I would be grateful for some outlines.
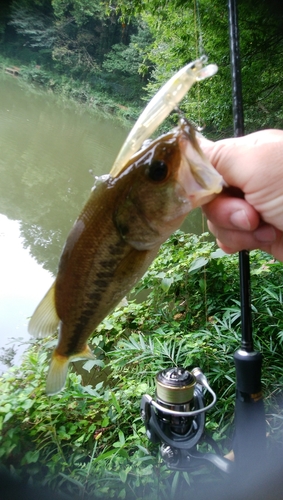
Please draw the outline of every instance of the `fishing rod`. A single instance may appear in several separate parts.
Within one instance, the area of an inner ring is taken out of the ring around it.
[[[252,329],[250,270],[249,252],[243,249],[239,254],[239,263],[241,310],[241,326],[242,334],[241,345],[234,355],[236,375],[235,428],[233,443],[234,463],[223,457],[217,445],[205,432],[205,412],[215,404],[217,398],[199,367],[190,371],[180,366],[161,371],[157,374],[155,399],[146,394],[141,398],[141,414],[144,421],[147,435],[150,440],[160,444],[160,454],[169,468],[177,470],[187,470],[197,461],[207,461],[212,463],[223,472],[247,479],[249,474],[261,469],[265,462],[266,452],[266,440],[265,415],[261,389],[262,354],[254,351]],[[238,21],[236,0],[228,0],[230,57],[231,63],[232,93],[234,137],[244,136],[244,123]],[[201,439],[206,441],[215,453],[199,453],[197,446]],[[212,400],[206,407],[204,403],[204,390],[211,394]]]
[[[251,299],[249,251],[243,250],[239,254],[240,291],[241,307],[241,347],[234,353],[234,358],[236,373],[235,429],[233,444],[235,463],[237,473],[243,473],[246,477],[248,473],[254,473],[257,467],[263,467],[266,456],[266,431],[264,405],[262,397],[261,380],[262,354],[253,350]],[[244,119],[242,93],[239,35],[237,5],[237,0],[228,0],[230,53],[234,133],[235,137],[244,136]]]
[[[205,433],[205,412],[215,404],[217,398],[199,367],[189,371],[182,367],[169,368],[158,373],[156,377],[156,392],[155,399],[146,394],[141,398],[141,415],[144,421],[148,438],[152,441],[160,444],[160,455],[170,469],[187,470],[197,462],[209,462],[222,471],[235,477],[247,480],[252,472],[253,475],[265,463],[266,451],[265,415],[261,389],[262,354],[253,350],[249,251],[244,250],[239,253],[240,294],[241,300],[241,325],[242,333],[241,346],[234,354],[236,374],[235,429],[233,443],[234,463],[223,456],[214,440]],[[234,137],[244,136],[244,121],[240,62],[239,35],[236,0],[228,0],[230,53],[231,67]],[[202,439],[216,452],[199,452],[197,446]],[[204,390],[211,394],[212,400],[206,407],[204,401]]]

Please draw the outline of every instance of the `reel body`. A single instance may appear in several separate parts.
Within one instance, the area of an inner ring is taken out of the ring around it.
[[[218,446],[212,439],[205,436],[205,412],[215,404],[216,396],[210,387],[205,376],[199,368],[195,368],[191,372],[181,367],[175,367],[159,372],[156,377],[156,400],[147,394],[142,397],[141,404],[141,415],[145,423],[147,438],[154,443],[160,443],[160,455],[170,469],[187,470],[197,461],[202,460],[210,462],[223,471],[227,473],[231,471],[232,463],[220,455]],[[197,444],[202,440],[210,444],[217,453],[202,453],[197,450]],[[204,403],[204,389],[211,393],[213,400],[207,407]]]

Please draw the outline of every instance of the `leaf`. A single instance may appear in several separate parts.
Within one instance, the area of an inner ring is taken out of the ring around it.
[[[155,275],[157,276],[155,277],[162,278],[163,279],[166,275],[167,274],[163,271],[161,271]]]
[[[89,372],[91,371],[94,366],[98,366],[102,368],[106,365],[105,364],[102,360],[96,359],[94,360],[90,360],[86,361],[82,367],[85,370]]]
[[[87,385],[87,386],[82,387],[83,392],[95,397],[98,397],[99,396],[97,392],[91,385]]]
[[[174,478],[173,479],[171,488],[172,496],[175,497],[175,494],[177,490],[179,480],[180,472],[178,471],[174,474]]]
[[[26,410],[30,409],[33,405],[35,401],[35,400],[30,399],[26,399],[22,404],[23,405],[21,405],[24,410]]]
[[[24,462],[29,464],[32,463],[36,463],[38,461],[39,455],[39,450],[34,450],[36,451],[28,451],[24,456]]]
[[[83,484],[79,481],[61,472],[59,474],[64,478],[77,486],[81,488],[83,488]]]
[[[227,258],[227,254],[220,248],[218,248],[218,249],[210,254],[210,257],[213,258],[221,258],[226,256]]]
[[[114,324],[106,318],[105,318],[102,323],[103,323],[104,328],[107,330],[112,330],[114,326]]]
[[[191,265],[188,271],[190,273],[199,269],[207,264],[208,260],[209,259],[202,257],[198,257],[200,258],[195,259]]]
[[[122,469],[119,473],[120,478],[123,483],[125,483],[127,479],[128,473],[128,471],[124,469],[123,471]]]
[[[115,441],[117,442],[114,442],[112,446],[114,447],[112,448],[117,448],[117,449],[121,447],[121,445],[120,441]]]
[[[155,330],[154,331],[159,334],[163,335],[164,334],[164,330],[160,327]]]
[[[125,437],[123,432],[121,431],[119,431],[119,440],[121,445],[123,446],[125,443]]]
[[[8,414],[7,412],[4,418],[3,423],[6,423],[13,415],[13,413],[12,412],[8,412]]]
[[[98,462],[102,460],[106,460],[108,458],[116,454],[117,452],[117,450],[116,449],[112,449],[106,452],[102,453],[101,454],[94,458],[93,462]]]
[[[120,406],[114,393],[115,392],[111,392],[111,395],[112,403],[118,413],[122,413],[120,412],[122,411]]]
[[[12,407],[13,406],[9,403],[8,403],[4,404],[4,405],[0,407],[0,412],[2,413],[6,413],[10,412],[10,411]]]
[[[163,291],[166,292],[168,291],[171,285],[174,281],[174,279],[172,278],[163,278],[161,282],[161,286]]]
[[[102,381],[98,383],[97,383],[95,387],[96,390],[98,391],[103,388],[104,382]]]
[[[109,424],[109,417],[105,416],[102,421],[101,424],[102,427],[107,427]]]

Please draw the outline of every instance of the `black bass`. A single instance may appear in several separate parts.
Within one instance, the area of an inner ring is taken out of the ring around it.
[[[60,259],[58,273],[55,281],[35,311],[29,323],[29,332],[36,336],[53,334],[59,323],[59,342],[53,354],[47,379],[46,394],[54,394],[60,391],[65,383],[69,362],[76,358],[91,359],[93,356],[87,344],[88,339],[98,325],[133,287],[145,272],[157,253],[161,245],[181,224],[188,213],[194,208],[210,201],[222,188],[222,178],[210,164],[199,148],[193,127],[183,118],[176,129],[160,137],[133,156],[116,177],[104,176],[97,181],[89,199],[69,234]]]

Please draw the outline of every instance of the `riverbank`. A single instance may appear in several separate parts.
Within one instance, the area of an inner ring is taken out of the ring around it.
[[[91,85],[89,81],[79,80],[64,74],[60,74],[33,63],[27,65],[11,59],[0,56],[0,70],[14,78],[19,78],[28,85],[34,88],[40,88],[56,95],[64,99],[69,99],[84,106],[90,110],[102,113],[108,116],[114,116],[124,123],[134,123],[138,117],[144,105],[128,104],[121,99],[121,102],[117,102],[109,93],[104,90],[98,90],[97,85]]]

